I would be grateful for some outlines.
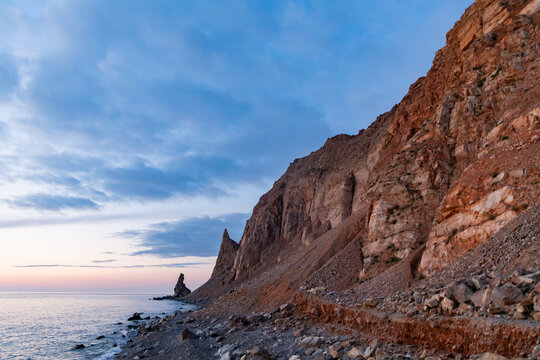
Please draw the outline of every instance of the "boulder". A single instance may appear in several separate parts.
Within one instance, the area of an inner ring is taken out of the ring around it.
[[[181,342],[188,339],[196,339],[198,338],[196,334],[195,334],[190,330],[188,328],[184,328],[178,337],[178,341]]]
[[[470,299],[474,306],[478,308],[483,308],[487,306],[489,298],[489,292],[485,289],[476,292],[472,295]]]
[[[251,355],[251,360],[269,360],[272,358],[271,357],[267,350],[258,346],[254,347],[248,351]]]
[[[461,283],[450,287],[446,289],[446,293],[449,298],[459,303],[464,303],[468,302],[473,294],[473,291],[465,284]]]
[[[351,359],[359,359],[363,358],[363,351],[362,349],[357,347],[353,347],[347,354],[347,356]]]
[[[328,348],[328,353],[332,359],[338,359],[340,358],[339,349],[340,351],[340,347],[338,344],[334,344]]]
[[[230,329],[243,327],[248,325],[249,323],[246,317],[242,316],[233,316],[230,320],[227,326]]]
[[[312,348],[318,346],[322,344],[323,340],[321,337],[311,336],[307,336],[309,337],[305,337],[301,342],[301,346],[304,348]]]
[[[441,302],[441,308],[445,314],[452,314],[453,310],[455,306],[455,302],[454,301],[450,299],[445,297]]]
[[[518,303],[523,300],[524,297],[522,291],[514,285],[508,283],[501,286],[494,288],[490,298],[491,303],[495,306],[501,308],[508,305],[512,305]]]

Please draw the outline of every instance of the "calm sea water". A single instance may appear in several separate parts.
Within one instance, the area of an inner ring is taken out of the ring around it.
[[[0,359],[108,359],[113,358],[120,348],[134,332],[126,330],[127,325],[142,322],[128,322],[127,319],[135,312],[143,312],[142,317],[165,316],[177,310],[193,309],[192,305],[174,301],[154,301],[149,299],[155,295],[132,295],[65,293],[0,293]],[[77,344],[84,344],[85,348],[81,350],[73,350]],[[103,334],[103,339],[97,340]],[[118,347],[112,347],[116,343]]]

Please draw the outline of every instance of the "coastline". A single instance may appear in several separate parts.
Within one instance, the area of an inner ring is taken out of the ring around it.
[[[438,351],[428,351],[424,348],[390,343],[381,343],[378,339],[344,327],[312,321],[310,317],[298,312],[294,305],[287,303],[269,312],[253,313],[247,316],[217,316],[209,313],[206,305],[195,310],[182,313],[176,312],[159,320],[138,328],[139,332],[117,355],[115,359],[188,359],[199,360],[216,358],[222,360],[238,359],[242,360],[251,359],[255,360],[286,359],[286,360],[339,358],[346,353],[351,359],[358,358],[353,354],[374,356],[378,358],[396,356],[397,359],[418,358],[429,355],[442,359],[451,358],[451,354]]]
[[[163,316],[141,317],[144,313],[134,313],[127,318],[123,324],[124,328],[122,331],[122,343],[117,342],[110,350],[98,358],[101,360],[114,359],[125,350],[125,347],[130,345],[134,338],[145,332],[156,323],[161,323],[166,318],[178,316],[180,314],[189,313],[199,308],[193,302],[185,301],[177,297],[169,296],[159,297],[149,298],[150,301],[155,301],[166,300],[178,302],[180,304],[180,309],[177,309],[167,314],[162,312]],[[192,305],[195,308],[191,308]]]

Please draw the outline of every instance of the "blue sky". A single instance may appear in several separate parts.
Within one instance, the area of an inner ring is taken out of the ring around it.
[[[404,97],[410,84],[429,70],[435,51],[444,45],[445,35],[472,0],[309,1],[62,1],[1,1],[0,6],[0,120],[0,239],[4,249],[16,249],[22,242],[30,258],[20,257],[25,251],[4,252],[12,267],[30,265],[88,265],[111,252],[122,267],[142,261],[148,266],[199,262],[183,260],[191,255],[211,261],[218,249],[223,226],[230,228],[232,237],[238,240],[244,224],[259,196],[284,172],[290,162],[319,148],[327,138],[339,133],[355,134]],[[63,251],[45,250],[44,243],[58,240],[58,230],[66,237]],[[92,250],[77,258],[80,264],[65,262],[82,248]],[[95,248],[87,247],[94,240]]]

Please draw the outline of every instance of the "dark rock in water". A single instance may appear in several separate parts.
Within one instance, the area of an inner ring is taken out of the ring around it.
[[[85,347],[85,345],[83,344],[77,344],[79,345],[75,345],[73,349],[76,350],[84,349]]]
[[[118,346],[117,343],[114,343],[113,346],[113,348]]]
[[[122,322],[118,322],[117,325],[122,325],[123,323]]]
[[[187,328],[184,328],[178,337],[178,341],[181,342],[187,339],[198,339],[198,337],[191,331]]]
[[[96,340],[100,340],[105,338],[105,336],[103,335],[101,335],[97,337]]]
[[[142,313],[134,313],[129,319],[128,317],[128,321],[132,321],[143,320],[140,315],[142,315]]]
[[[191,290],[190,290],[185,286],[184,281],[184,275],[185,274],[181,273],[174,289],[174,295],[170,295],[161,297],[154,297],[153,300],[158,300],[156,301],[165,300],[174,300],[178,301],[181,298],[191,293]]]
[[[185,274],[181,273],[174,289],[174,296],[177,297],[182,297],[187,295],[191,293],[191,290],[190,290],[185,286],[184,281],[184,275]]]

